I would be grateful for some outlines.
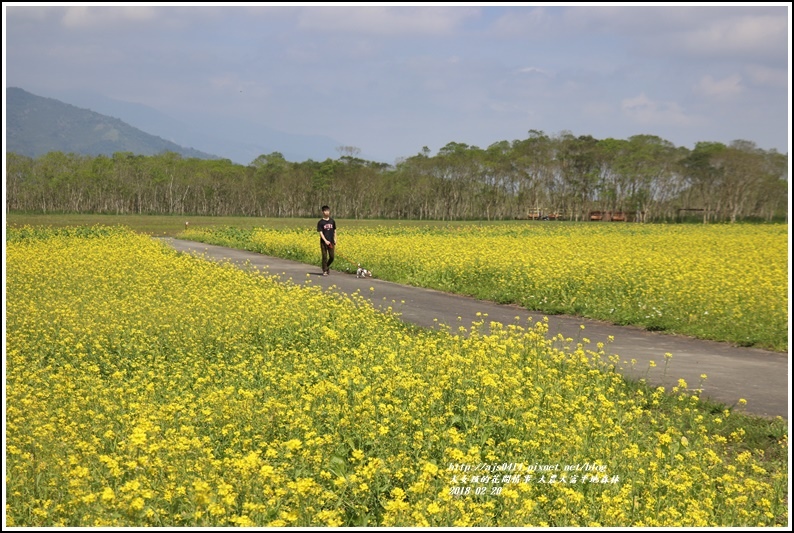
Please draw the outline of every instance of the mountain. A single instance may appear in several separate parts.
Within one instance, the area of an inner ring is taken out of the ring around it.
[[[31,157],[35,157],[54,151],[91,155],[111,155],[116,152],[131,152],[142,155],[153,155],[167,151],[179,153],[182,157],[205,159],[220,159],[220,157],[191,148],[186,148],[168,140],[144,132],[118,119],[49,98],[37,96],[19,88],[8,88],[6,92],[6,151]]]
[[[135,127],[178,144],[217,154],[236,163],[246,165],[261,155],[279,151],[288,161],[301,162],[311,159],[317,161],[340,157],[337,148],[346,144],[325,136],[286,133],[254,122],[204,116],[175,117],[145,105],[112,99],[96,93],[84,91],[64,91],[49,96],[107,115],[117,117]]]

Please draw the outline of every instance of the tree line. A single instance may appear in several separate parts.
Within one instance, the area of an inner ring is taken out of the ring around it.
[[[589,220],[594,212],[614,216],[614,220],[672,221],[695,217],[704,222],[787,219],[788,215],[788,155],[761,149],[750,141],[738,140],[731,143],[701,142],[692,149],[677,146],[654,135],[639,135],[624,139],[597,139],[563,132],[553,136],[531,129],[527,139],[497,142],[485,149],[452,141],[432,156],[427,148],[392,165],[360,159],[356,147],[339,147],[340,158],[321,161],[289,162],[278,152],[259,156],[248,165],[233,164],[230,160],[202,160],[168,152],[149,157],[121,151],[110,156],[88,156],[54,151],[34,159],[8,152],[6,168],[7,210],[18,212],[48,212],[299,217],[316,216],[321,205],[330,204],[336,217],[440,220],[542,218]]]

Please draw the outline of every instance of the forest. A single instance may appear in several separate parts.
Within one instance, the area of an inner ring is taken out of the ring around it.
[[[435,220],[502,220],[513,219],[600,220],[652,222],[695,220],[705,222],[784,221],[788,219],[788,155],[761,149],[751,141],[737,140],[730,143],[699,142],[690,150],[653,135],[638,135],[625,139],[600,139],[563,132],[553,135],[530,129],[527,139],[497,142],[484,149],[452,141],[433,155],[426,146],[415,156],[402,158],[392,165],[360,159],[358,147],[339,147],[339,158],[320,161],[289,162],[278,152],[261,155],[246,166],[228,161],[185,158],[171,151],[148,157],[122,151],[106,157],[53,152],[34,158],[7,152],[6,169],[7,210],[13,212],[196,215],[283,217],[316,217],[322,204],[332,205],[334,217]]]

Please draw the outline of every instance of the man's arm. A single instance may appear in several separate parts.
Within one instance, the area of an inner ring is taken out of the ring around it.
[[[320,236],[322,241],[327,245],[329,244],[329,242],[325,237],[321,226],[318,225],[318,232]]]

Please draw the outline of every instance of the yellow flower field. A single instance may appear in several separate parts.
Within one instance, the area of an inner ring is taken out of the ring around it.
[[[729,411],[712,413],[686,392],[684,383],[669,391],[633,385],[597,362],[603,347],[581,341],[547,340],[545,324],[473,324],[469,336],[413,328],[375,310],[362,299],[278,282],[272,277],[176,253],[155,240],[122,228],[99,227],[53,230],[24,228],[7,231],[6,520],[10,526],[564,526],[777,526],[787,524],[787,435],[783,422],[770,422],[759,445]]]
[[[680,225],[523,223],[485,225],[469,223],[422,227],[397,224],[346,229],[340,224],[338,253],[367,266],[378,278],[468,295],[504,303],[514,303],[546,313],[564,313],[710,339],[782,351],[788,350],[788,225]],[[192,229],[182,234],[183,238],[247,249],[306,262],[320,261],[316,233],[308,222],[303,228],[241,230],[234,228]],[[342,259],[333,267],[355,271],[355,266]]]

